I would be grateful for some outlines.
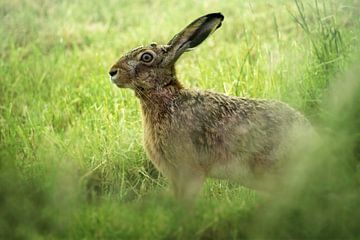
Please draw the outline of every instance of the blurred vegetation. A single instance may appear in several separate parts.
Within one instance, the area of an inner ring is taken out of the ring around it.
[[[281,239],[285,238],[298,239],[355,239],[360,237],[360,211],[357,205],[360,200],[360,43],[360,6],[357,0],[231,1],[176,1],[154,0],[125,1],[121,0],[98,1],[2,0],[0,4],[0,105],[0,239]],[[129,90],[120,90],[109,84],[107,73],[110,66],[125,52],[137,46],[152,42],[165,43],[189,22],[202,14],[221,11],[225,16],[225,23],[217,32],[197,49],[181,58],[177,66],[178,77],[187,87],[210,89],[232,95],[283,100],[306,114],[318,130],[319,137],[304,137],[303,143],[312,146],[310,151],[305,152],[299,143],[298,151],[289,157],[296,164],[289,169],[282,186],[276,189],[271,197],[258,196],[256,192],[224,181],[208,180],[198,203],[190,213],[169,197],[166,182],[147,159],[142,147],[141,119],[137,100]]]

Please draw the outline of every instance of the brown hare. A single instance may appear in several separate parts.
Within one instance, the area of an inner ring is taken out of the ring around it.
[[[290,137],[290,132],[295,126],[310,127],[308,121],[298,112],[284,103],[272,100],[249,99],[238,97],[233,97],[213,92],[192,90],[184,88],[176,77],[175,62],[185,52],[197,46],[221,25],[224,17],[221,13],[211,13],[197,19],[176,35],[165,45],[150,44],[149,46],[136,48],[119,59],[109,72],[111,81],[120,88],[131,88],[140,100],[144,127],[144,145],[149,158],[156,167],[173,185],[176,196],[187,199],[193,199],[200,190],[206,177],[233,180],[245,186],[261,190],[266,174],[276,174],[280,159],[284,159],[294,141]]]

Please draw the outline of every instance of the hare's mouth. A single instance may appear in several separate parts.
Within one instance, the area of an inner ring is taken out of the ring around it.
[[[110,77],[110,81],[115,84],[116,84],[118,80],[117,77]]]
[[[124,84],[121,83],[119,77],[118,79],[118,75],[114,75],[116,76],[110,76],[110,82],[116,85],[117,87],[122,88]]]
[[[110,79],[113,84],[114,84],[119,88],[129,88],[129,83],[124,82],[120,82],[119,79]]]
[[[118,72],[117,74],[116,74],[112,76],[110,76],[110,80],[113,84],[114,83],[118,80],[119,76]]]
[[[119,83],[119,78],[120,72],[119,68],[115,68],[117,69],[111,69],[109,73],[110,81],[115,84],[117,84],[118,81]]]
[[[113,83],[119,88],[126,88],[126,84],[121,83],[117,81],[112,81],[112,83]]]

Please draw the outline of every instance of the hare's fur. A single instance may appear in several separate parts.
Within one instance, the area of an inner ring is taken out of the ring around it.
[[[278,159],[284,158],[292,144],[290,133],[298,127],[303,127],[308,125],[307,121],[302,115],[282,102],[276,101],[250,99],[231,97],[211,92],[203,92],[169,87],[158,92],[141,93],[140,97],[143,117],[145,148],[150,158],[158,169],[173,182],[176,191],[185,192],[198,185],[200,186],[205,177],[210,177],[240,181],[245,186],[260,188],[257,180],[270,171],[276,171]],[[191,180],[191,184],[186,182]],[[186,186],[176,186],[183,184]]]
[[[261,188],[263,177],[269,174],[276,174],[280,160],[286,160],[286,156],[294,143],[293,130],[299,128],[309,128],[310,124],[301,114],[286,104],[278,101],[241,98],[205,91],[196,91],[183,88],[176,77],[174,65],[175,61],[184,50],[184,45],[195,46],[221,25],[222,18],[220,14],[210,14],[196,20],[172,39],[168,45],[160,45],[152,44],[147,47],[136,48],[118,61],[112,68],[112,81],[120,87],[127,87],[133,89],[140,100],[142,112],[144,129],[144,143],[147,154],[156,167],[172,182],[176,195],[186,198],[191,198],[198,193],[206,177],[234,180],[252,188]],[[141,55],[145,52],[150,53],[154,58],[151,63],[141,62]]]

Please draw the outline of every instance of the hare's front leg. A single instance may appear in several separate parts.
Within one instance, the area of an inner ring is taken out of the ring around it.
[[[171,180],[176,198],[179,199],[187,201],[193,201],[196,197],[200,191],[203,185],[205,178],[204,174],[202,172],[191,170],[186,169],[182,169],[175,172],[177,173],[171,176]]]

